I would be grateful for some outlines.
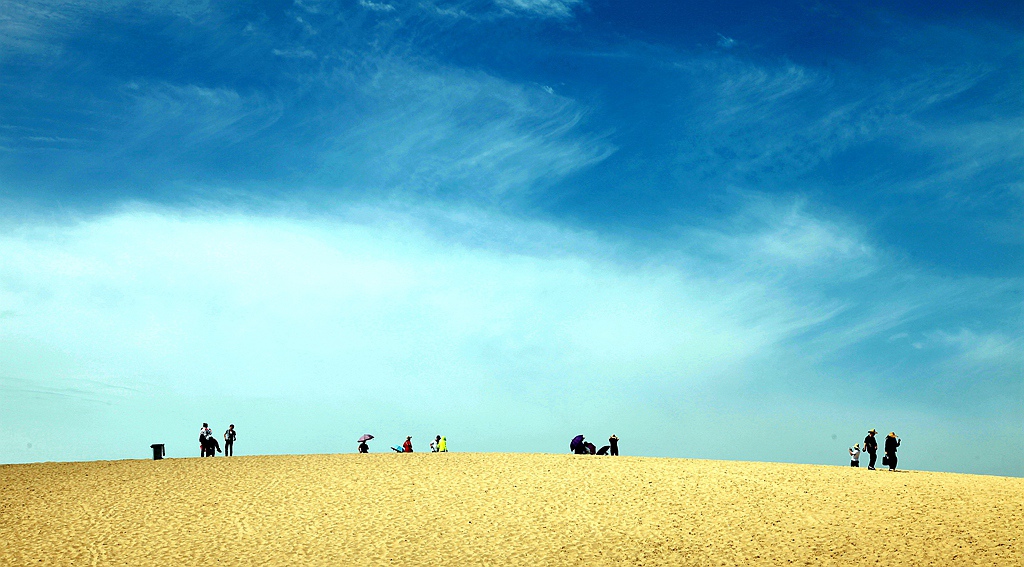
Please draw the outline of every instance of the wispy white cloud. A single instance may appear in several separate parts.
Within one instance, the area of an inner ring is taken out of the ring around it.
[[[571,17],[574,8],[582,4],[582,0],[495,0],[496,4],[510,11],[528,13],[546,17],[564,18]]]
[[[57,55],[61,49],[61,42],[80,31],[83,24],[93,17],[109,17],[127,8],[182,18],[194,22],[200,21],[210,13],[209,0],[146,0],[139,2],[128,0],[113,0],[101,2],[93,2],[86,0],[8,0],[0,4],[0,56],[5,52],[15,52]]]
[[[334,150],[323,155],[324,172],[345,171],[349,183],[436,195],[443,194],[498,200],[526,195],[540,187],[553,185],[569,174],[603,160],[615,150],[604,136],[586,131],[586,109],[570,100],[531,86],[523,86],[481,73],[442,68],[429,71],[390,60],[382,62],[371,82],[359,85],[369,108],[365,119],[339,130],[334,139]]]
[[[360,5],[370,10],[381,12],[391,12],[395,11],[395,7],[393,5],[383,2],[374,2],[367,0],[360,0]]]
[[[954,354],[953,360],[949,361],[957,370],[983,371],[997,369],[1007,370],[1016,369],[1024,373],[1024,341],[1019,337],[1012,337],[998,331],[980,333],[967,329],[960,329],[954,332],[937,331],[927,334],[927,345],[937,348],[951,349]]]
[[[901,185],[901,190],[908,192],[925,192],[942,191],[944,198],[968,207],[980,199],[999,198],[1024,204],[1020,190],[1021,174],[1024,169],[1024,114],[995,121],[968,121],[956,124],[920,126],[918,136],[907,140],[908,149],[917,153],[942,157],[930,160],[932,164],[921,173],[919,179]],[[983,181],[983,186],[979,187],[979,180]]]
[[[290,49],[273,49],[272,53],[277,56],[287,58],[314,59],[317,57],[315,52],[307,48],[292,48]]]
[[[950,113],[972,89],[1012,88],[1012,82],[999,62],[953,54],[945,58],[930,52],[927,59],[913,65],[904,60],[886,62],[882,76],[868,76],[861,69],[840,65],[830,68],[813,67],[791,61],[757,62],[730,53],[687,55],[676,60],[676,68],[692,89],[681,89],[681,106],[694,108],[686,118],[679,160],[689,170],[744,186],[767,182],[785,185],[847,151],[860,150],[882,141],[920,159],[920,172],[913,167],[897,173],[884,169],[874,178],[869,171],[856,173],[865,180],[865,190],[922,191],[967,198],[976,191],[960,191],[960,187],[972,185],[1006,164],[1024,161],[1020,149],[1021,112],[969,115]],[[938,27],[907,30],[914,46],[963,44],[967,50],[991,49],[994,40]],[[1007,105],[997,102],[1013,94],[998,92],[989,94],[1000,108]],[[909,60],[924,59],[926,54],[914,53]],[[998,199],[1007,196],[1001,187]],[[998,184],[1008,189],[1005,178]]]
[[[126,87],[126,96],[131,102],[129,119],[130,125],[118,147],[118,151],[132,151],[144,146],[151,148],[161,147],[165,157],[215,141],[219,143],[236,143],[255,135],[278,120],[283,112],[282,103],[257,94],[243,95],[232,89],[187,84],[157,83],[133,84]]]

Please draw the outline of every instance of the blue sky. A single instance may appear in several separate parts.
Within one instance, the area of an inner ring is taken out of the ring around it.
[[[12,0],[0,8],[0,463],[144,457],[151,442],[167,443],[169,456],[193,455],[197,426],[237,424],[243,454],[353,451],[358,434],[377,434],[376,451],[411,434],[423,447],[433,434],[446,434],[453,450],[563,452],[571,436],[621,437],[623,454],[845,464],[846,450],[870,428],[902,435],[901,464],[918,469],[1024,476],[1024,218],[1024,10],[1019,3],[699,3],[556,0],[254,2]]]

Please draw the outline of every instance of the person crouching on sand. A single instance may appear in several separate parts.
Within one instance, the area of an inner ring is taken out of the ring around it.
[[[861,453],[860,444],[858,443],[849,449],[849,453],[851,457],[851,467],[855,467],[859,468],[859,457]]]
[[[403,452],[409,453],[413,453],[413,449],[411,441],[411,436],[408,436],[403,444]]]
[[[446,438],[445,436],[442,436],[439,441],[437,446],[438,448],[438,452],[448,452]]]

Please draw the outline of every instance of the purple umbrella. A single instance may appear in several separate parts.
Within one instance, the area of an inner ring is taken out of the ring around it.
[[[374,438],[374,436],[369,434],[363,434],[357,441],[361,443],[370,440]]]
[[[570,451],[574,451],[583,443],[584,437],[583,435],[578,435],[573,438],[570,444]]]

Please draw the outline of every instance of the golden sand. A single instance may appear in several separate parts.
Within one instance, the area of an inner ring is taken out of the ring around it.
[[[1024,479],[939,473],[871,471],[844,467],[623,457],[523,454],[397,454],[276,456],[12,465],[0,467],[0,565],[254,565],[793,565],[1024,565]]]

